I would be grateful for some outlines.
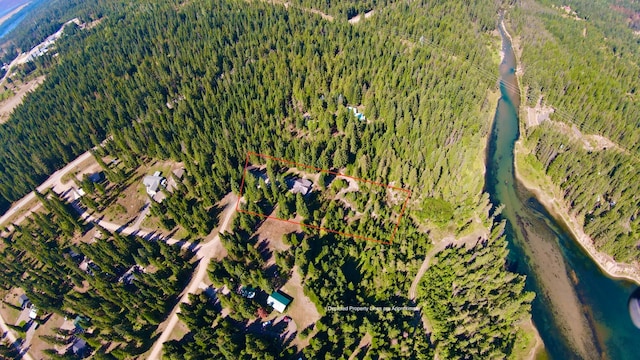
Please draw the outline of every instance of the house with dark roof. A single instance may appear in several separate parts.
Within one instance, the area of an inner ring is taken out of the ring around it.
[[[18,301],[19,306],[23,309],[27,307],[30,303],[30,301],[26,295],[27,294],[21,294],[23,295],[19,296]]]
[[[98,183],[103,181],[105,178],[105,176],[103,172],[97,172],[90,174],[87,176],[90,181],[94,183]]]
[[[71,349],[74,355],[75,355],[82,358],[85,354],[88,349],[86,341],[82,339],[77,339],[73,344]]]
[[[271,306],[276,310],[281,313],[283,313],[288,305],[292,302],[293,298],[286,294],[280,290],[272,292],[269,296],[267,300],[267,305]]]

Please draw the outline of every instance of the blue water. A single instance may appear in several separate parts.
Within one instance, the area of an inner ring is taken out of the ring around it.
[[[509,242],[510,259],[516,271],[527,276],[527,289],[537,294],[532,306],[533,320],[545,344],[546,354],[550,359],[640,359],[640,331],[632,324],[628,311],[627,300],[637,286],[629,281],[613,279],[605,274],[572,237],[564,225],[553,217],[516,179],[514,173],[514,146],[519,136],[519,126],[518,111],[520,104],[518,83],[515,75],[516,61],[510,41],[504,29],[499,27],[503,42],[504,59],[500,67],[500,88],[502,96],[497,107],[488,148],[486,189],[495,205],[505,205],[500,217],[508,222],[505,233]],[[584,330],[583,336],[576,336],[571,325]]]
[[[18,27],[30,12],[41,4],[45,2],[45,0],[34,0],[6,21],[0,25],[0,41],[13,30]],[[14,10],[16,7],[5,9],[0,9],[0,17]],[[27,1],[23,2],[26,3]]]

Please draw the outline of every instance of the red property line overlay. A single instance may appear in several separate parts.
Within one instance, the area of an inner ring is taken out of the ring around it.
[[[410,190],[397,187],[365,179],[359,178],[304,164],[299,163],[292,161],[263,154],[249,151],[247,152],[240,189],[240,194],[236,203],[236,211],[264,218],[272,219],[302,226],[312,228],[345,236],[362,239],[373,242],[387,245],[391,245],[399,226],[401,220],[403,216],[412,193]],[[272,160],[300,167],[314,170],[318,172],[323,172],[337,176],[343,177],[388,188],[407,193],[407,197],[404,202],[397,222],[394,227],[394,229],[388,242],[373,238],[349,233],[342,232],[310,224],[305,224],[289,220],[283,219],[246,210],[241,210],[239,205],[242,197],[246,174],[249,163],[249,157],[253,155],[258,157]]]

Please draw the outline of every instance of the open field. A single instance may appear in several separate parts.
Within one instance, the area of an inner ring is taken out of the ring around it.
[[[133,171],[133,172],[124,182],[126,187],[122,189],[117,189],[118,193],[109,194],[109,196],[115,196],[118,198],[112,203],[101,213],[96,216],[104,215],[105,219],[114,222],[121,224],[128,224],[134,222],[149,202],[149,197],[142,182],[144,177],[148,175],[152,175],[155,171],[160,171],[164,177],[169,178],[172,171],[181,168],[182,164],[169,161],[161,161],[141,166]],[[146,225],[150,227],[142,226],[147,230],[158,230],[158,222],[149,220],[150,216],[145,219],[140,219],[142,225]]]
[[[38,327],[35,332],[31,340],[31,346],[28,351],[37,359],[44,359],[49,357],[44,352],[44,350],[54,348],[54,345],[48,344],[39,337],[45,335],[49,336],[53,336],[56,334],[55,329],[60,327],[64,324],[64,319],[60,315],[52,314],[45,323]]]
[[[35,89],[44,82],[46,76],[40,76],[20,84],[15,84],[4,91],[10,91],[14,93],[0,102],[0,124],[1,124],[9,120],[11,114],[16,107],[22,103],[22,101],[26,95]]]
[[[31,213],[41,208],[41,205],[38,199],[34,197],[34,198],[25,203],[25,205],[14,211],[10,212],[11,210],[7,211],[7,216],[5,221],[0,225],[4,227],[22,221],[22,220],[18,221],[19,219],[23,219]]]
[[[172,331],[167,341],[175,340],[179,340],[183,338],[184,336],[185,335],[189,333],[189,329],[182,321],[178,321]]]

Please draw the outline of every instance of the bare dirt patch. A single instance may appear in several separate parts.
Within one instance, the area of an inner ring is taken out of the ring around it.
[[[297,346],[298,349],[301,349],[308,345],[308,342],[311,336],[305,339],[301,339],[299,333],[306,328],[318,321],[321,317],[314,303],[304,294],[303,290],[302,279],[297,266],[294,266],[291,273],[291,277],[287,283],[281,288],[285,293],[293,297],[293,300],[287,309],[286,312],[294,321],[298,330],[295,338],[291,344]]]
[[[26,217],[30,216],[34,212],[39,211],[44,211],[40,202],[36,197],[17,210],[15,211],[12,209],[8,211],[13,211],[10,216],[6,219],[4,223],[0,224],[1,226],[5,227],[5,226],[12,230],[13,228],[12,224],[18,224],[22,222]],[[5,232],[3,227],[2,236],[8,236],[8,233]]]
[[[18,306],[18,297],[24,293],[23,289],[17,288],[12,288],[5,296],[2,303],[0,303],[0,314],[7,324],[15,324],[20,314],[20,310],[14,308],[7,304]]]
[[[40,336],[45,335],[52,336],[56,335],[55,329],[61,327],[64,323],[64,318],[56,314],[52,314],[50,318],[43,324],[37,328],[31,340],[31,344],[29,350],[30,354],[37,359],[42,359],[49,358],[49,355],[45,354],[43,350],[54,348],[54,345],[49,344],[40,338]]]
[[[143,183],[143,179],[146,175],[150,175],[159,170],[164,178],[170,178],[173,171],[182,168],[183,164],[170,161],[157,161],[147,165],[140,166],[126,181],[129,185],[117,195],[118,199],[103,212],[106,220],[122,224],[129,224],[137,219],[141,211],[143,211],[148,200],[148,197]]]
[[[367,348],[371,345],[372,337],[368,332],[361,338],[361,340],[354,352],[353,352],[349,358],[349,360],[357,359],[356,358],[356,357],[363,348]]]
[[[535,107],[526,107],[525,124],[527,128],[538,126],[544,122],[546,122],[569,137],[573,140],[581,144],[584,149],[588,151],[600,151],[608,149],[615,149],[627,153],[627,151],[611,140],[603,136],[595,134],[583,134],[574,123],[570,125],[563,122],[550,120],[550,116],[556,111],[553,107],[542,105],[542,99],[541,97]]]
[[[70,241],[70,243],[74,245],[78,245],[82,243],[88,244],[94,242],[96,238],[96,237],[101,236],[97,234],[97,231],[95,227],[90,228],[90,229],[83,233],[76,232],[74,236]]]
[[[354,24],[358,24],[363,17],[362,13],[348,20],[349,23],[353,25]],[[364,14],[364,16],[365,19],[371,17],[374,13],[375,10],[372,10]]]
[[[575,124],[569,125],[565,123],[557,121],[550,121],[549,123],[573,140],[581,144],[584,149],[588,151],[600,151],[609,149],[613,149],[627,153],[627,151],[611,140],[601,135],[588,135],[581,132]]]
[[[327,14],[322,12],[322,11],[316,9],[299,6],[290,3],[290,2],[279,0],[262,0],[268,3],[274,4],[278,4],[282,5],[287,9],[290,7],[296,8],[302,11],[319,15],[324,19],[329,21],[333,21],[334,20],[333,16]]]
[[[80,181],[82,180],[84,175],[89,175],[101,171],[102,169],[93,156],[92,157],[84,161],[71,171],[64,175],[61,180],[63,184],[68,184],[72,186],[75,184],[74,179]]]
[[[141,186],[141,182],[135,181],[117,196],[118,198],[116,202],[110,206],[103,212],[106,220],[120,224],[127,224],[135,219],[141,210],[145,203],[145,199],[140,194],[139,187]]]
[[[326,14],[319,10],[311,8],[296,6],[294,4],[293,6],[303,11],[319,15],[324,19],[329,21],[333,21],[334,20],[333,16]],[[292,5],[292,4],[288,2],[283,3],[286,8],[287,8]],[[282,3],[279,1],[274,0],[271,2],[276,3]]]
[[[14,85],[10,87],[6,91],[13,91],[14,95],[0,102],[0,123],[3,123],[9,120],[10,116],[15,108],[22,103],[23,98],[30,92],[36,89],[40,85],[44,82],[46,76],[40,76],[24,83]]]
[[[527,114],[525,123],[528,128],[540,125],[542,122],[550,120],[549,116],[556,110],[551,107],[547,106],[543,106],[540,104],[538,104],[534,107],[526,107]]]
[[[104,18],[100,18],[88,23],[84,24],[84,28],[86,29],[90,29],[96,26],[102,22]]]
[[[283,235],[295,232],[302,232],[302,229],[300,225],[270,218],[267,218],[254,235],[258,236],[257,247],[264,243],[270,252],[270,256],[265,265],[268,267],[275,263],[275,260],[273,254],[276,251],[280,252],[288,250],[290,246],[283,243]],[[303,220],[301,216],[297,216],[292,220],[299,223]],[[269,215],[274,217],[274,214]]]
[[[182,339],[185,335],[189,333],[190,331],[187,325],[185,325],[182,321],[178,321],[170,335],[168,339],[168,341],[174,340],[178,340]]]

